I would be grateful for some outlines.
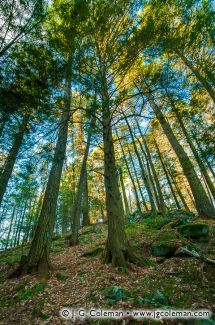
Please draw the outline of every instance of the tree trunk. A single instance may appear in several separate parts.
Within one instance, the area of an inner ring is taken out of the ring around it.
[[[1,230],[1,225],[4,219],[4,216],[7,215],[8,205],[7,203],[4,203],[1,214],[0,219],[0,228]]]
[[[141,207],[139,199],[137,190],[136,185],[135,183],[129,167],[128,164],[125,154],[123,147],[119,139],[119,142],[123,156],[124,161],[126,165],[127,170],[129,174],[129,176],[133,186],[135,196],[137,209],[140,215],[142,215]]]
[[[104,153],[104,173],[106,196],[106,202],[108,225],[108,236],[104,253],[104,262],[109,263],[111,262],[113,266],[125,267],[127,260],[137,264],[142,264],[142,262],[132,251],[127,239],[124,227],[124,217],[123,206],[119,188],[118,175],[116,165],[114,147],[112,134],[110,104],[106,76],[104,71],[102,73],[102,112]]]
[[[211,193],[206,180],[202,172],[203,183],[204,182],[206,190],[207,190],[208,196],[212,205],[215,205],[213,203],[213,199],[211,195]]]
[[[214,102],[215,104],[215,92],[210,84],[200,73],[197,68],[195,68],[191,61],[187,59],[187,58],[180,50],[176,49],[175,50],[176,54],[180,57],[185,64],[193,73],[196,77],[199,82],[201,83],[208,93]]]
[[[23,138],[26,131],[26,127],[28,123],[29,117],[25,116],[23,119],[22,123],[19,128],[17,135],[15,137],[12,148],[11,148],[3,168],[3,170],[0,176],[0,205],[1,205],[5,191],[6,191],[8,183],[12,174],[13,169],[15,164],[18,153],[22,144]]]
[[[26,222],[25,230],[23,238],[22,243],[23,244],[27,243],[28,241],[29,236],[32,224],[32,220],[33,212],[35,208],[36,204],[36,200],[35,200],[31,202],[30,201],[29,207],[29,211],[27,215]]]
[[[163,158],[157,143],[154,137],[154,141],[155,147],[157,152],[165,175],[170,189],[176,204],[177,208],[180,209],[181,209],[181,206],[179,202],[171,182],[168,171],[163,160]]]
[[[186,210],[188,211],[190,210],[182,193],[179,186],[178,185],[175,177],[174,176],[172,171],[171,170],[170,165],[168,168],[167,166],[167,170],[170,176],[170,178],[171,178],[175,188],[182,203]]]
[[[215,188],[212,181],[209,176],[207,171],[194,145],[188,132],[187,131],[182,118],[179,113],[172,99],[171,100],[171,104],[173,111],[176,115],[178,121],[184,134],[187,141],[190,147],[197,162],[202,173],[209,188],[214,199],[215,199]]]
[[[131,152],[128,146],[127,147],[128,151],[130,160],[132,165],[135,177],[138,187],[139,191],[142,201],[143,204],[146,209],[146,211],[149,211],[144,197],[143,192],[141,188],[141,187],[138,174],[137,171],[137,170],[134,163]]]
[[[87,142],[83,158],[80,174],[77,191],[75,197],[73,205],[72,214],[72,223],[71,227],[72,231],[72,234],[69,241],[71,247],[78,244],[78,234],[80,226],[80,220],[82,204],[81,204],[84,186],[84,182],[86,175],[87,161],[89,153],[90,146],[93,128],[95,123],[95,119],[93,118],[92,118],[90,127],[88,133]]]
[[[62,170],[65,156],[67,140],[68,125],[70,114],[71,92],[71,73],[72,57],[69,53],[66,69],[66,84],[64,106],[60,123],[58,137],[53,160],[41,210],[34,238],[33,239],[28,256],[21,259],[19,268],[14,272],[12,276],[19,276],[22,274],[36,272],[45,277],[48,276],[49,266],[50,268],[49,257],[50,249],[56,218],[57,201]]]
[[[148,96],[149,103],[154,111],[156,116],[160,123],[162,127],[164,132],[168,139],[180,162],[184,173],[189,183],[191,190],[193,194],[197,210],[200,217],[215,217],[215,212],[205,191],[188,156],[179,142],[175,136],[169,124],[166,120],[162,112],[152,98]]]
[[[141,150],[145,159],[146,169],[147,167],[147,172],[149,180],[149,184],[150,184],[153,190],[155,200],[156,204],[156,209],[158,208],[159,212],[160,210],[160,204],[158,195],[156,185],[155,187],[155,183],[152,175],[151,169],[151,166],[150,166],[148,158],[146,154],[143,149],[143,147],[139,140],[138,138],[137,140],[139,144],[141,144]]]
[[[3,112],[3,115],[0,122],[0,139],[2,135],[2,134],[4,130],[5,126],[9,119],[9,113],[7,112]]]
[[[68,212],[68,206],[67,197],[66,199],[63,195],[61,205],[61,227],[63,235],[65,232],[66,234],[67,229],[68,217],[69,217]]]
[[[145,151],[142,144],[138,138],[136,138],[139,144],[144,157],[146,162],[147,171],[148,171],[149,180],[153,190],[156,203],[157,208],[158,206],[159,211],[161,211],[161,209],[159,197],[158,193],[157,188],[154,181],[155,180],[153,176],[152,175],[151,166],[149,162],[148,156]]]
[[[88,184],[87,171],[85,174],[84,184],[83,197],[83,201],[82,205],[83,204],[82,208],[83,212],[83,226],[89,226],[90,224],[89,211],[89,207],[88,190]]]
[[[144,181],[145,186],[149,197],[149,199],[151,206],[151,211],[154,213],[156,213],[156,206],[154,200],[154,199],[150,186],[148,178],[148,175],[146,174],[144,166],[142,161],[138,150],[135,141],[134,136],[132,132],[131,128],[126,117],[125,116],[125,120],[127,125],[132,139],[132,143],[134,148],[135,153],[138,159],[139,165],[141,169],[142,177]]]
[[[24,220],[27,207],[27,201],[25,201],[23,209],[21,212],[21,218],[20,216],[18,226],[18,230],[15,240],[15,244],[16,242],[15,246],[19,246],[20,242],[21,233],[23,228],[23,224]]]
[[[195,141],[200,153],[202,159],[205,160],[206,164],[207,164],[210,171],[214,179],[215,179],[215,173],[208,159],[205,157],[205,153],[200,143],[197,139],[195,134],[193,133],[195,132],[191,132],[193,137],[194,137]]]
[[[138,128],[138,129],[143,140],[146,151],[146,155],[148,158],[149,163],[153,174],[153,177],[155,182],[158,195],[159,199],[159,205],[158,205],[161,212],[166,212],[167,209],[165,204],[163,195],[159,179],[152,160],[151,154],[148,147],[145,137],[143,135],[142,131],[138,122],[139,121],[136,121]],[[142,146],[141,146],[143,154],[144,154],[144,150],[143,150]]]
[[[130,213],[129,208],[127,197],[124,183],[123,174],[121,166],[120,165],[119,172],[120,180],[122,191],[124,204],[126,217],[127,215],[128,217]]]
[[[14,219],[16,208],[16,204],[13,209],[10,221],[10,224],[7,237],[5,248],[6,251],[7,249],[9,244],[10,236],[11,232]]]
[[[39,198],[35,211],[34,220],[31,231],[30,235],[30,239],[31,239],[35,236],[35,232],[36,230],[39,217],[41,210],[41,208],[44,197],[46,185],[46,179],[48,175],[47,176],[45,172],[45,174],[43,180],[41,194],[40,192]],[[48,173],[48,170],[47,171]]]

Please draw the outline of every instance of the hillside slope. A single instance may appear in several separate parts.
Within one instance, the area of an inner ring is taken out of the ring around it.
[[[164,217],[157,217],[132,221],[126,225],[126,231],[132,245],[144,259],[145,267],[137,267],[130,264],[127,269],[119,269],[101,263],[102,250],[107,234],[107,225],[98,225],[82,228],[80,236],[80,245],[70,248],[64,236],[56,236],[53,241],[52,255],[53,269],[49,280],[45,282],[38,278],[27,275],[17,279],[7,279],[8,275],[16,266],[21,254],[27,250],[28,246],[15,249],[1,253],[0,284],[0,325],[20,324],[24,325],[37,324],[69,324],[68,320],[60,319],[59,312],[63,307],[76,308],[128,309],[161,308],[209,309],[215,313],[215,270],[214,266],[192,257],[180,257],[169,254],[167,258],[151,256],[157,254],[156,249],[165,245],[172,247],[187,247],[193,251],[197,251],[212,259],[215,255],[215,245],[213,239],[215,231],[215,222],[205,220],[203,224],[208,224],[210,228],[210,235],[204,238],[192,239],[181,235],[177,224],[184,223],[179,219],[172,219]],[[122,324],[122,320],[117,321],[109,320],[95,321],[91,319],[81,324]],[[127,320],[124,324],[157,324],[157,321]],[[180,322],[167,320],[160,323],[164,324],[183,324]],[[194,321],[189,320],[188,324],[204,324]],[[200,223],[199,220],[188,221],[194,223]],[[77,319],[75,323],[80,323]]]

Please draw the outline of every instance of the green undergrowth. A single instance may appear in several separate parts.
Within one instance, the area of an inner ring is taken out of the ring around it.
[[[16,300],[19,301],[27,300],[31,297],[37,295],[42,292],[43,292],[45,288],[45,284],[43,283],[38,283],[33,286],[29,288],[26,288],[25,284],[24,287],[18,288],[18,291],[22,291],[16,296]]]
[[[0,263],[1,265],[6,264],[8,265],[13,264],[17,262],[19,262],[21,255],[25,255],[27,253],[28,249],[28,248],[26,245],[24,248],[20,246],[14,249],[9,250],[0,253]]]

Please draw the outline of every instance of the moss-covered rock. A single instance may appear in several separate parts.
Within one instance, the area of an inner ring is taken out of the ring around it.
[[[153,244],[151,248],[152,254],[153,256],[158,257],[169,257],[173,256],[178,247],[176,244],[172,243],[155,243],[157,244]]]
[[[201,237],[205,237],[209,235],[209,226],[206,224],[187,224],[189,225],[184,225],[180,227],[178,227],[178,230],[183,236],[197,239]]]

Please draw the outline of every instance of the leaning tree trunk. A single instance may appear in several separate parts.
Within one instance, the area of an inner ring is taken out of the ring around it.
[[[26,273],[38,272],[42,276],[46,277],[50,268],[49,255],[56,218],[57,202],[59,189],[62,170],[65,156],[67,140],[68,125],[70,114],[71,90],[71,68],[72,58],[70,53],[68,60],[66,70],[66,84],[64,106],[59,127],[59,132],[53,160],[47,184],[43,202],[35,234],[27,258],[26,256],[21,259],[20,265],[16,271],[11,276],[19,276]]]
[[[179,160],[182,167],[184,173],[187,179],[194,197],[195,202],[198,214],[202,217],[215,217],[215,212],[213,206],[212,206],[203,186],[200,181],[190,160],[188,156],[174,134],[170,126],[162,112],[152,98],[148,96],[148,99],[151,106],[155,113],[155,114],[161,125],[165,134],[169,141]]]
[[[203,162],[198,153],[194,145],[188,132],[187,131],[182,118],[179,113],[172,99],[169,100],[171,100],[171,104],[173,111],[176,115],[178,121],[182,130],[189,145],[197,162],[202,173],[209,188],[214,199],[215,199],[215,187],[205,167]]]
[[[9,181],[12,174],[13,170],[17,157],[19,151],[22,144],[24,135],[26,131],[26,127],[28,123],[29,117],[25,116],[19,128],[18,132],[15,137],[12,148],[10,150],[3,168],[3,170],[0,176],[0,205],[1,205],[3,198],[5,192]]]
[[[198,69],[194,67],[193,63],[189,60],[187,58],[180,50],[176,49],[175,50],[176,54],[180,57],[186,66],[191,70],[198,80],[203,86],[206,90],[214,102],[215,104],[215,92],[213,88],[207,80],[201,74],[198,70]]]

